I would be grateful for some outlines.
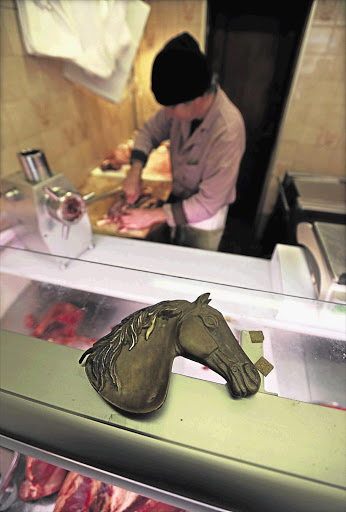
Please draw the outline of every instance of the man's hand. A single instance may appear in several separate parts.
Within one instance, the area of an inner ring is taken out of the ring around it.
[[[123,181],[122,185],[124,193],[125,193],[127,202],[130,204],[134,203],[139,197],[141,193],[141,174],[143,166],[141,162],[134,162],[131,167],[127,176]]]
[[[122,227],[120,231],[141,229],[149,227],[156,223],[167,222],[166,214],[163,208],[157,208],[151,209],[140,208],[136,209],[129,209],[125,210],[121,218]]]

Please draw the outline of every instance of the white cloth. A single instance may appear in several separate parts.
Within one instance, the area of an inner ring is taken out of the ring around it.
[[[227,218],[228,210],[229,205],[225,205],[218,210],[215,214],[207,219],[197,222],[193,223],[189,223],[188,225],[195,228],[208,231],[218,229],[225,228]],[[172,204],[166,203],[163,205],[167,218],[167,224],[171,227],[176,227],[171,205]]]
[[[26,50],[29,54],[47,56],[66,59],[75,63],[89,73],[105,79],[109,78],[117,69],[117,61],[130,45],[131,41],[131,34],[126,22],[127,0],[16,0],[23,39]]]
[[[228,211],[228,205],[225,205],[218,210],[214,215],[207,219],[197,222],[188,224],[192,227],[204,230],[213,230],[220,229],[225,227]]]
[[[129,46],[117,61],[117,68],[109,79],[104,79],[86,72],[85,70],[72,61],[66,60],[63,71],[65,77],[75,83],[77,83],[112,102],[121,103],[133,67],[134,61],[149,15],[151,8],[147,3],[141,0],[129,0],[127,3],[126,18],[126,22],[131,34],[131,42]]]

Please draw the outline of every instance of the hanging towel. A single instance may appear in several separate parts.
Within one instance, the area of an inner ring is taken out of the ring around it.
[[[126,20],[128,26],[131,34],[132,40],[130,45],[117,61],[117,68],[109,79],[103,79],[99,77],[88,74],[79,66],[72,62],[66,61],[64,68],[64,76],[70,80],[83,86],[112,102],[121,103],[131,72],[135,58],[149,15],[151,8],[146,2],[139,0],[130,0],[127,5]]]
[[[129,47],[131,43],[131,34],[126,22],[127,0],[16,0],[18,8],[19,18],[23,39],[26,50],[29,54],[62,58],[75,63],[87,72],[104,79],[108,78],[117,70],[117,61]]]

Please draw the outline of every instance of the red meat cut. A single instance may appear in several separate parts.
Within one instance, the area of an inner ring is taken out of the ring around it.
[[[121,225],[121,218],[123,214],[126,214],[126,210],[137,209],[141,208],[148,209],[160,207],[163,205],[163,201],[153,195],[151,189],[148,187],[142,191],[142,193],[136,201],[132,204],[127,204],[125,194],[122,194],[118,197],[117,197],[108,210],[107,214],[97,221],[97,226],[101,226],[112,223]]]
[[[90,512],[124,512],[128,510],[131,505],[135,504],[137,505],[141,500],[147,500],[136,493],[122,489],[122,488],[103,483],[102,484],[90,507]],[[136,506],[136,510],[140,509]]]
[[[66,478],[59,492],[55,507],[53,512],[157,512],[184,512],[177,508],[142,496],[134,492],[128,491],[116,486],[113,486],[73,472],[70,472]]]
[[[136,493],[124,490],[118,487],[110,485],[76,473],[70,472],[66,478],[59,492],[54,510],[54,512],[125,512],[133,504],[139,500],[147,500]]]
[[[171,505],[166,504],[155,500],[147,498],[143,498],[143,499],[140,503],[136,502],[134,507],[131,507],[125,511],[128,512],[187,512],[182,509],[177,508]]]
[[[86,477],[74,472],[69,472],[59,492],[55,506],[54,512],[85,512],[89,511],[92,503],[96,495],[102,484],[101,482],[88,477]]]
[[[46,314],[37,322],[34,318],[32,314],[27,314],[25,318],[25,323],[26,327],[32,328],[31,336],[49,341],[55,343],[85,350],[92,346],[96,339],[78,335],[76,331],[84,316],[84,311],[74,305],[67,302],[55,302]]]
[[[20,486],[19,493],[19,497],[24,501],[38,500],[43,497],[51,495],[58,491],[61,487],[67,473],[67,471],[59,467],[47,463],[29,456],[26,459],[26,466],[25,477]]]
[[[119,144],[116,148],[112,149],[105,159],[101,162],[100,166],[102,170],[106,171],[107,170],[119,170],[122,166],[130,163],[131,152],[133,147],[133,141],[129,141],[124,144]]]
[[[59,328],[61,334],[72,335],[74,334],[84,315],[84,312],[79,308],[67,302],[55,302],[47,313],[41,319],[32,333],[33,337],[41,338],[47,336],[48,331],[55,328]]]

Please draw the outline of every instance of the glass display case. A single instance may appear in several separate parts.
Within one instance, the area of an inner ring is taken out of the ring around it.
[[[206,278],[161,274],[159,262],[156,272],[141,268],[139,256],[137,268],[66,258],[14,248],[7,247],[2,249],[1,282],[1,394],[0,445],[6,450],[22,454],[20,461],[23,479],[23,457],[30,456],[65,469],[187,511],[217,510],[252,511],[343,511],[346,496],[345,447],[346,370],[345,305],[211,281]],[[232,399],[223,377],[201,364],[180,356],[175,359],[166,400],[157,411],[144,415],[123,414],[101,398],[90,385],[83,367],[77,363],[83,351],[131,313],[164,300],[184,299],[192,302],[203,293],[210,293],[211,305],[221,312],[237,340],[254,364],[262,356],[275,367],[262,381],[259,392],[250,398]],[[254,331],[262,331],[263,342],[253,343],[249,334]],[[46,502],[50,512],[54,510],[54,503]],[[12,508],[13,512],[27,509]]]

